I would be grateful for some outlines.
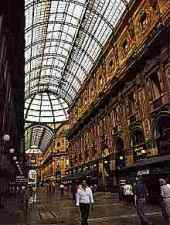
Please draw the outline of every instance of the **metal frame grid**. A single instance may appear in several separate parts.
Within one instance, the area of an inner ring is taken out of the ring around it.
[[[35,94],[43,92],[55,94],[58,99],[63,99],[68,105],[71,104],[78,92],[82,84],[95,62],[108,38],[125,10],[127,1],[119,0],[64,0],[26,0],[25,7],[26,22],[25,35],[26,44],[25,51],[25,58],[26,62],[25,69],[25,95],[26,99],[32,98]],[[28,111],[32,106],[30,103]],[[37,118],[35,115],[35,121]],[[26,103],[26,108],[28,107]]]
[[[53,123],[60,122],[64,121],[67,116],[67,105],[65,101],[61,98],[59,98],[55,95],[52,93],[46,92],[48,93],[39,92],[41,93],[34,94],[32,97],[25,100],[25,120],[29,122],[49,123]]]
[[[53,137],[54,133],[48,126],[40,125],[32,125],[34,126],[29,126],[25,131],[25,148],[26,152],[33,147],[35,149],[43,151],[45,150]]]
[[[25,122],[39,122],[54,123],[63,121],[67,119],[67,111],[70,104],[72,103],[89,72],[97,59],[110,35],[113,31],[119,20],[126,9],[130,0],[25,0],[25,14],[26,18],[25,35],[25,40],[26,44],[25,49]],[[39,128],[26,130],[26,137],[30,131],[32,143],[28,140],[29,145],[42,139],[42,130]]]

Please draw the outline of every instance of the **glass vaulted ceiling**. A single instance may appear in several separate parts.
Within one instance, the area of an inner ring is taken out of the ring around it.
[[[25,49],[25,117],[26,121],[39,122],[55,122],[67,119],[67,110],[69,106],[73,101],[90,70],[94,64],[102,49],[118,22],[125,10],[129,0],[25,0],[25,14],[26,18],[25,35],[26,44]]]

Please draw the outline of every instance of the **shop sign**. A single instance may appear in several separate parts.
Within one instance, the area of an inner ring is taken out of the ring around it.
[[[16,176],[16,183],[27,183],[27,178],[26,180],[25,176]]]
[[[126,180],[124,179],[122,179],[119,181],[120,185],[125,185],[126,184]]]
[[[150,173],[149,169],[143,169],[145,170],[141,170],[137,172],[137,176],[148,175]]]

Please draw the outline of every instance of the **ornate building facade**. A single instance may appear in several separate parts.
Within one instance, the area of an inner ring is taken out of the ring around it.
[[[60,125],[55,132],[55,135],[52,142],[51,143],[43,154],[41,160],[38,173],[39,175],[39,179],[44,182],[45,181],[56,181],[60,182],[63,176],[64,176],[69,165],[68,154],[67,150],[68,144],[66,137],[66,133],[68,128],[68,124],[66,121],[65,123]]]
[[[150,173],[154,173],[154,169],[162,173],[166,171],[159,165],[164,161],[165,168],[170,157],[170,82],[170,1],[166,1],[162,0],[158,1],[143,0],[141,1],[134,1],[129,7],[128,13],[124,16],[106,45],[95,67],[91,71],[81,90],[79,95],[72,106],[69,112],[70,129],[68,134],[69,144],[70,174],[75,174],[85,169],[91,177],[97,176],[102,178],[104,174],[108,182],[116,183],[116,176],[119,180],[126,177],[135,176],[138,172],[147,170]]]

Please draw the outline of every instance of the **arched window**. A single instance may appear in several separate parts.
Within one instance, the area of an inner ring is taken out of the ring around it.
[[[163,114],[157,119],[155,128],[156,130],[156,132],[155,136],[156,142],[158,149],[160,155],[169,154],[170,154],[170,114],[166,113],[167,114]]]
[[[134,130],[132,134],[132,143],[133,147],[136,146],[138,146],[144,143],[144,136],[143,131],[140,127],[139,129]]]
[[[142,128],[137,128],[132,131],[131,140],[131,145],[133,149],[134,161],[144,159],[146,156],[146,151],[145,140],[144,133]]]
[[[150,77],[151,83],[152,94],[153,100],[157,99],[161,96],[162,92],[162,87],[161,87],[162,85],[161,74],[157,72],[153,73]]]

